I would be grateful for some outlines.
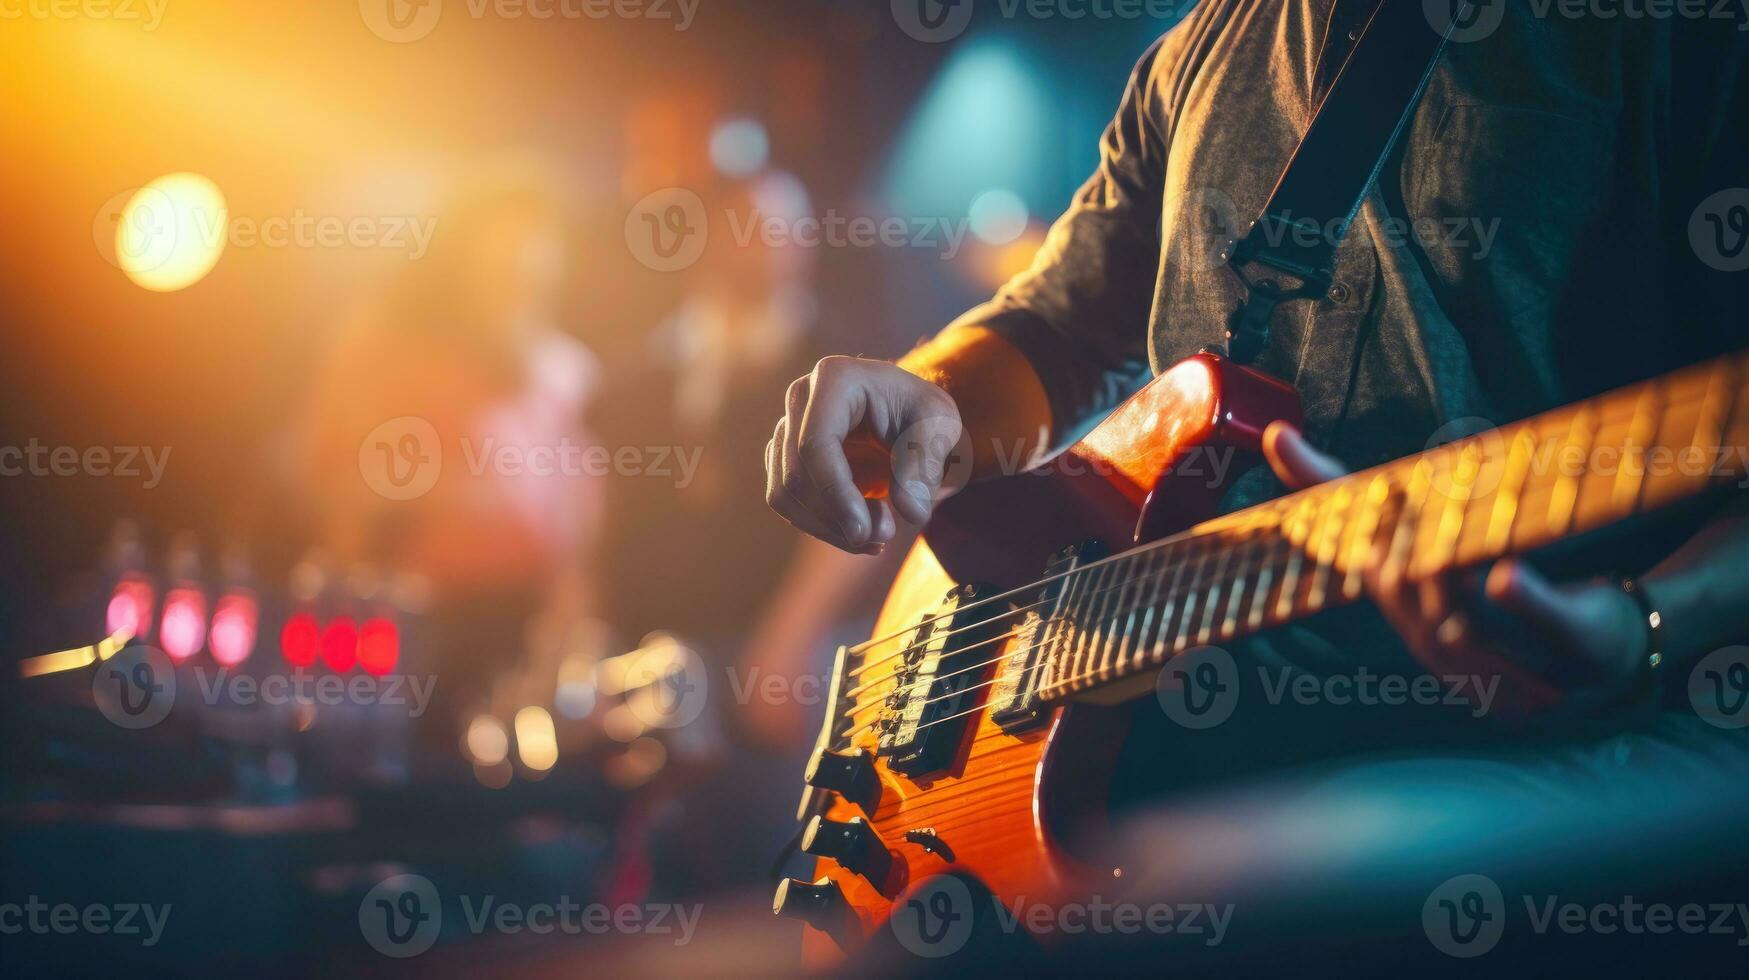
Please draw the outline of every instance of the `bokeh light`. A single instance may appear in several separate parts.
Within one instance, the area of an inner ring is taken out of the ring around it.
[[[228,207],[221,191],[210,179],[195,173],[181,172],[159,177],[136,192],[121,211],[116,229],[115,261],[131,281],[149,290],[163,292],[180,290],[199,282],[214,268],[225,250],[229,225]]]
[[[764,127],[755,120],[742,118],[725,121],[717,126],[711,135],[710,152],[712,162],[721,173],[732,178],[750,177],[763,169],[769,158],[769,137]]]

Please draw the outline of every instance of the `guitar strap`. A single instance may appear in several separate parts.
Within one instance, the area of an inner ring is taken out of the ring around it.
[[[1241,363],[1250,363],[1264,348],[1273,311],[1284,301],[1323,295],[1332,284],[1337,248],[1405,128],[1452,31],[1474,21],[1477,0],[1381,0],[1368,18],[1262,212],[1242,236],[1227,243],[1222,255],[1247,289],[1247,297],[1234,312],[1228,326],[1229,356]],[[1450,22],[1437,23],[1435,9],[1450,11]]]

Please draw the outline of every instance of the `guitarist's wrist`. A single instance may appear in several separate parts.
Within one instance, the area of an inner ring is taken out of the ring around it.
[[[1011,475],[1042,463],[1052,434],[1050,405],[1040,378],[1024,355],[998,333],[980,326],[959,324],[947,328],[896,362],[901,368],[943,389],[956,402],[963,430],[948,472],[968,472],[971,480]]]

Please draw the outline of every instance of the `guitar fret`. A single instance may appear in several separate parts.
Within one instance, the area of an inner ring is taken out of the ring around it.
[[[1612,493],[1612,505],[1618,515],[1626,516],[1639,508],[1645,484],[1647,451],[1656,438],[1664,416],[1665,407],[1664,386],[1662,382],[1653,382],[1646,385],[1641,397],[1637,400],[1633,420],[1629,427]]]
[[[1230,593],[1227,612],[1218,635],[1224,640],[1237,634],[1239,613],[1243,605],[1243,598],[1246,593],[1246,583],[1259,558],[1258,538],[1254,535],[1235,546],[1245,549],[1247,557],[1241,563],[1240,572]]]
[[[1504,554],[1508,549],[1520,507],[1522,496],[1540,440],[1533,428],[1527,425],[1522,428],[1513,440],[1500,486],[1497,491],[1486,535],[1486,547],[1489,553],[1495,555]]]
[[[1219,605],[1223,575],[1232,553],[1232,548],[1223,547],[1213,573],[1203,609],[1203,621],[1196,640],[1199,645],[1204,645],[1210,642],[1215,612]]]
[[[1141,613],[1138,599],[1146,584],[1146,575],[1138,569],[1132,571],[1118,591],[1117,615],[1123,618],[1124,626],[1120,629],[1114,629],[1114,647],[1097,670],[1101,681],[1108,679],[1112,671],[1121,666],[1127,656],[1127,650],[1134,637],[1135,620]],[[1144,553],[1128,563],[1145,568],[1146,560],[1150,556]]]
[[[1147,576],[1149,586],[1147,590],[1148,596],[1143,603],[1144,608],[1143,617],[1135,632],[1135,642],[1129,669],[1140,669],[1153,651],[1147,638],[1158,608],[1158,601],[1165,582],[1169,559],[1170,546],[1158,549],[1153,566]]]
[[[1112,586],[1110,582],[1115,576],[1122,562],[1112,561],[1102,566],[1089,594],[1088,620],[1082,631],[1082,644],[1073,660],[1069,680],[1077,688],[1082,687],[1105,636],[1105,616],[1112,603]]]
[[[1151,652],[1155,661],[1163,661],[1172,655],[1171,645],[1168,641],[1174,616],[1178,612],[1181,595],[1180,587],[1186,571],[1193,559],[1186,555],[1178,558],[1175,564],[1172,584],[1167,594],[1167,603],[1163,611],[1157,630],[1156,646]]]
[[[1283,533],[1290,547],[1286,569],[1283,575],[1280,594],[1276,607],[1276,617],[1281,620],[1289,619],[1293,615],[1301,572],[1304,560],[1305,536],[1299,531],[1307,522],[1306,512],[1315,507],[1313,496],[1307,495],[1289,514],[1283,524]]]
[[[1590,453],[1597,426],[1594,410],[1588,404],[1575,414],[1565,442],[1556,459],[1558,478],[1547,509],[1547,526],[1550,533],[1557,536],[1564,534],[1573,526],[1581,480],[1587,469],[1584,462]],[[1570,465],[1568,461],[1574,456],[1578,456],[1578,465]]]
[[[1316,610],[1322,608],[1326,601],[1328,586],[1337,553],[1337,545],[1347,524],[1347,510],[1352,505],[1353,491],[1348,481],[1338,485],[1320,514],[1318,531],[1313,539],[1312,554],[1315,564],[1307,600],[1309,609]]]
[[[1054,610],[1044,628],[1045,647],[1042,653],[1037,688],[1042,691],[1063,677],[1062,659],[1068,652],[1060,648],[1065,640],[1073,641],[1075,637],[1075,623],[1071,618],[1074,605],[1085,592],[1082,586],[1086,585],[1091,573],[1077,568],[1066,577],[1062,593],[1054,604]]]
[[[1349,540],[1347,567],[1343,585],[1343,596],[1351,600],[1360,598],[1364,591],[1364,569],[1371,559],[1383,514],[1382,509],[1389,499],[1392,486],[1388,469],[1375,476],[1368,488],[1361,521]]]

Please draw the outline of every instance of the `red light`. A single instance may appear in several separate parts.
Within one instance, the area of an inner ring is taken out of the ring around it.
[[[317,659],[319,646],[319,629],[314,616],[309,613],[299,613],[289,618],[282,628],[280,639],[282,658],[294,667],[306,668],[312,666]]]
[[[106,609],[106,634],[113,635],[124,630],[132,637],[145,637],[149,630],[153,612],[154,594],[150,584],[142,580],[129,578],[118,582]]]
[[[353,668],[358,658],[359,636],[357,626],[350,617],[335,617],[324,628],[321,638],[321,655],[328,667],[336,673],[345,674]]]
[[[256,641],[258,615],[256,601],[246,594],[234,593],[222,598],[215,610],[211,624],[209,642],[214,659],[222,666],[235,666],[246,660],[252,652]]]
[[[361,669],[374,676],[383,676],[392,671],[398,661],[399,653],[399,640],[398,629],[392,621],[386,618],[376,618],[366,622],[359,630],[357,654],[358,664]]]
[[[186,660],[200,651],[206,640],[206,603],[204,597],[196,588],[177,588],[167,594],[159,630],[160,644],[165,652],[176,661]]]

